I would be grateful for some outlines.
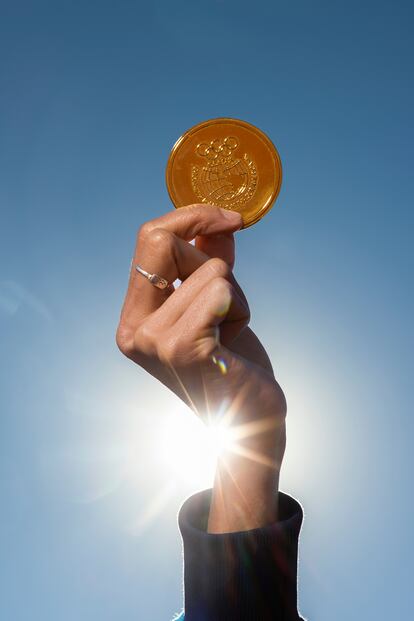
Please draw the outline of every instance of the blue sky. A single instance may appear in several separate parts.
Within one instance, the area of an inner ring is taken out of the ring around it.
[[[171,208],[163,177],[170,148],[182,132],[201,120],[227,115],[250,121],[268,133],[280,151],[284,169],[283,186],[277,204],[262,222],[238,235],[237,277],[251,301],[252,325],[267,346],[289,402],[288,445],[281,487],[302,501],[306,514],[301,540],[300,609],[309,619],[328,620],[408,618],[412,609],[412,500],[413,250],[412,164],[413,160],[412,5],[408,2],[303,2],[185,1],[143,3],[134,1],[0,2],[0,337],[2,360],[0,379],[0,617],[17,621],[169,619],[182,604],[181,550],[175,515],[185,496],[209,483],[201,455],[181,440],[196,431],[189,415],[166,391],[120,355],[113,341],[136,232],[141,223]],[[172,428],[183,431],[176,435],[178,465],[163,436]]]

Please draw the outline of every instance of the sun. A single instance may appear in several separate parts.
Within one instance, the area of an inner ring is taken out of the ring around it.
[[[160,439],[158,450],[161,466],[171,472],[177,481],[197,487],[210,487],[213,483],[217,460],[223,451],[231,450],[234,442],[234,433],[222,419],[206,424],[191,411],[184,406],[173,413],[163,424],[159,435]]]

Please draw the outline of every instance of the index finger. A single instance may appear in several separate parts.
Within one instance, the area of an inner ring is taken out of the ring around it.
[[[193,205],[181,208],[144,224],[141,228],[137,240],[127,292],[121,315],[122,323],[127,322],[131,329],[142,319],[161,306],[171,293],[171,289],[159,290],[134,269],[137,264],[149,273],[155,273],[171,282],[179,276],[173,254],[163,235],[154,246],[154,234],[157,230],[168,231],[183,240],[181,243],[185,243],[200,234],[206,236],[233,232],[242,226],[242,217],[237,213],[207,205]],[[180,257],[187,265],[181,265],[181,272],[191,272],[200,265],[200,260],[190,262],[190,255],[195,254],[201,258],[205,256],[189,246],[193,252],[189,253],[180,252]]]
[[[229,233],[234,232],[242,226],[243,222],[242,217],[239,213],[217,207],[212,205],[200,204],[195,204],[188,206],[179,208],[151,221],[145,223],[141,229],[141,237],[145,240],[146,234],[156,228],[161,228],[170,231],[188,242],[199,235],[213,235],[221,233]]]

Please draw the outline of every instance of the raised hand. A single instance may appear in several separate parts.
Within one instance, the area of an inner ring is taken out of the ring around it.
[[[242,226],[240,214],[210,206],[196,205],[180,209],[142,225],[139,232],[126,296],[117,332],[117,344],[122,352],[174,391],[200,416],[207,421],[221,415],[234,432],[235,440],[232,450],[223,455],[219,464],[210,515],[209,530],[215,532],[252,528],[274,520],[277,513],[275,493],[285,445],[285,420],[286,407],[284,395],[275,378],[267,354],[255,335],[247,326],[250,316],[247,300],[232,273],[234,261],[234,232]],[[135,269],[136,264],[150,274],[156,274],[170,283],[165,289],[159,289]],[[172,283],[179,278],[183,283],[175,290]],[[196,246],[188,243],[195,238]]]

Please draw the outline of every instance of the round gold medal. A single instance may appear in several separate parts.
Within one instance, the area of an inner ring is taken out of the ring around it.
[[[280,157],[274,145],[262,131],[247,122],[229,118],[218,118],[201,123],[190,129],[180,137],[173,147],[167,163],[166,180],[169,195],[176,208],[196,203],[210,204],[238,212],[242,215],[245,228],[260,220],[271,208],[278,195],[282,179],[282,171]]]

